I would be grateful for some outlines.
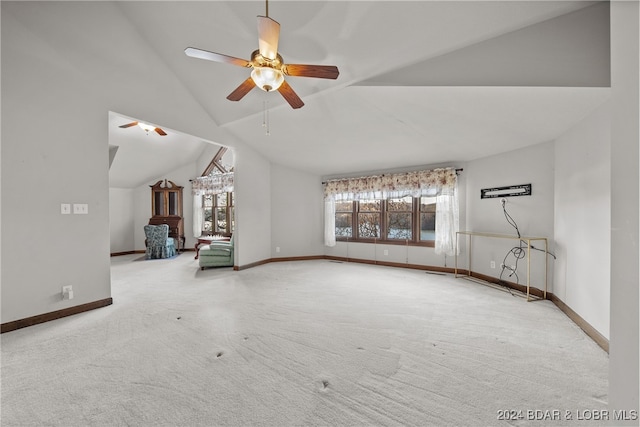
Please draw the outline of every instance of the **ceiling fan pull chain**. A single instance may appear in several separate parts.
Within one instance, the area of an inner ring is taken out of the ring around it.
[[[262,125],[265,129],[267,125],[266,122],[266,101],[263,100],[263,121]]]
[[[270,136],[270,126],[269,107],[269,102],[267,99],[266,104],[266,135],[269,136]]]
[[[266,101],[263,101],[263,123],[262,125],[265,129],[265,135],[269,136],[270,134],[269,121],[269,112],[268,101],[264,100]]]

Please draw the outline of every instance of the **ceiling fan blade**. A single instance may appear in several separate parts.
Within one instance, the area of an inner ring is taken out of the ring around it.
[[[305,105],[303,102],[287,82],[285,80],[278,89],[278,90],[285,99],[294,109],[300,108]]]
[[[167,135],[166,132],[164,132],[161,128],[157,127],[153,130],[157,133],[162,136],[166,136]]]
[[[270,60],[275,60],[277,57],[277,53],[280,29],[280,25],[277,21],[265,16],[258,16],[258,18],[259,51],[262,56]]]
[[[138,121],[136,121],[123,125],[119,126],[119,128],[126,128],[130,127],[135,126],[138,124]]]
[[[241,99],[256,86],[255,83],[251,77],[250,77],[242,83],[231,93],[227,97],[228,100],[234,101],[238,101]]]
[[[243,67],[250,67],[252,66],[250,62],[246,60],[222,54],[212,52],[196,48],[190,47],[185,48],[185,54],[190,57],[212,61],[226,63]]]
[[[336,66],[326,65],[315,65],[293,64],[288,64],[283,67],[283,70],[286,75],[304,77],[311,77],[329,79],[336,79],[340,73]]]

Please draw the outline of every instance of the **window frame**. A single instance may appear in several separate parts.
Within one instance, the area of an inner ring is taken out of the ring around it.
[[[235,226],[234,217],[235,213],[234,204],[234,196],[233,192],[226,192],[226,193],[222,193],[207,195],[202,195],[203,226],[203,230],[201,230],[201,235],[208,235],[206,234],[215,235],[222,235],[228,237],[233,234]],[[217,223],[216,214],[216,209],[222,208],[225,208],[225,214],[227,226],[227,230],[223,232],[216,230]],[[206,209],[211,209],[211,216],[212,230],[205,230],[204,225],[207,221],[204,220]],[[227,202],[225,206],[219,206],[217,202],[220,194],[225,194]],[[212,205],[210,208],[205,205],[205,197],[212,197]]]
[[[386,231],[386,228],[383,220],[385,217],[384,201],[380,200],[366,199],[368,200],[354,201],[354,218],[355,220],[354,225],[354,229],[352,232],[352,237],[355,233],[355,238],[361,241],[365,242],[374,242],[382,239],[380,237],[360,237],[360,227],[359,218],[360,214],[377,214],[379,218],[379,233],[382,237]],[[360,202],[370,202],[375,201],[380,202],[380,209],[375,211],[367,210],[360,210]]]
[[[406,210],[390,210],[389,205],[390,200],[394,200],[403,199],[410,196],[405,196],[403,197],[394,197],[385,199],[383,203],[385,207],[385,232],[386,240],[404,242],[409,241],[413,241],[416,235],[416,217],[415,213],[416,207],[416,197],[411,197],[411,207],[408,211]],[[411,239],[393,239],[388,236],[389,232],[389,228],[390,217],[392,213],[409,213],[411,216],[410,224],[411,222]]]
[[[354,212],[355,205],[353,201],[346,201],[344,202],[336,202],[336,210],[334,214],[335,224],[339,223],[337,222],[337,215],[349,215],[351,220],[350,222],[351,236],[338,235],[336,232],[336,237],[339,241],[341,239],[345,240],[353,238],[354,232],[353,214]],[[337,205],[342,203],[346,204],[351,202],[351,210],[339,210]],[[335,225],[334,228],[338,228]]]
[[[360,233],[358,219],[358,214],[361,212],[360,207],[360,201],[357,200],[351,201],[353,207],[351,212],[352,236],[350,237],[336,235],[336,241],[343,242],[372,243],[378,243],[394,245],[430,247],[435,247],[435,240],[420,240],[420,217],[421,211],[420,196],[416,197],[412,197],[411,218],[411,228],[412,239],[391,239],[387,237],[388,230],[389,212],[395,212],[388,209],[389,199],[380,199],[380,211],[375,211],[380,213],[380,237],[376,238],[364,238],[360,237]],[[336,213],[345,214],[344,210]],[[398,199],[394,197],[391,199]]]

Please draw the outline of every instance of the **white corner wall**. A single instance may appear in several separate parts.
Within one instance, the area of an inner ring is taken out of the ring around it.
[[[310,174],[272,163],[271,168],[271,258],[323,255],[323,245],[323,190],[320,176]]]
[[[236,226],[234,242],[236,248],[235,255],[235,265],[241,268],[269,259],[271,255],[271,165],[268,160],[253,150],[243,147],[236,147],[235,153],[235,171],[234,178],[235,214]]]
[[[557,260],[554,277],[554,294],[605,337],[609,339],[610,260],[611,158],[610,152],[611,142],[610,128],[611,124],[610,103],[606,103],[557,140],[555,146],[555,211],[554,222]]]
[[[110,239],[110,253],[131,252],[135,247],[134,230],[134,189],[109,188],[109,217]]]
[[[26,29],[22,20],[13,17],[2,1],[2,166],[2,266],[1,270],[2,292],[2,323],[87,303],[104,300],[110,297],[108,179],[109,155],[108,151],[107,112],[92,95],[94,91],[90,82],[60,59],[65,55],[55,49],[55,41],[42,39]],[[88,205],[88,215],[61,215],[61,203],[80,203]],[[49,250],[34,263],[34,241],[44,241],[55,242],[55,250]],[[73,286],[74,300],[62,300],[61,289],[65,285]],[[8,6],[32,10],[34,5],[14,4]],[[34,190],[32,194],[25,193],[25,189]],[[37,11],[46,15],[46,9]]]

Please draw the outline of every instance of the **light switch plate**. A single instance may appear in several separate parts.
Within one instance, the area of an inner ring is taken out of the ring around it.
[[[88,214],[88,204],[74,204],[73,207],[73,213],[76,214]]]
[[[71,214],[71,205],[67,203],[63,203],[62,205],[61,203],[61,214]]]

